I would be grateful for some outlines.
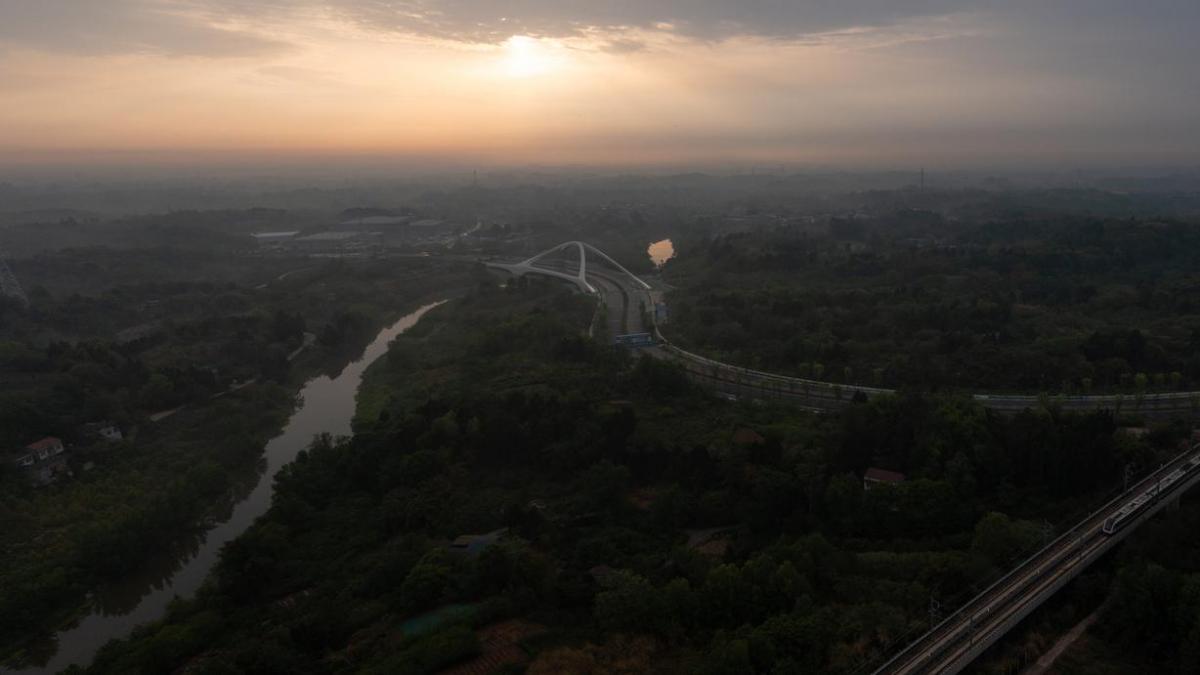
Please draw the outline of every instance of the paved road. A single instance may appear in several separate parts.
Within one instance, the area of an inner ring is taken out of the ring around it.
[[[1200,481],[1200,470],[1190,474],[1114,535],[1105,535],[1101,529],[1105,520],[1159,479],[1193,457],[1195,447],[1142,480],[1039,551],[910,645],[877,671],[879,675],[956,674],[1048,598],[1145,521]],[[653,357],[673,360],[683,366],[691,377],[718,390],[751,397],[787,400],[817,412],[841,409],[857,398],[895,393],[891,390],[787,377],[733,366],[682,350],[668,343],[659,332],[660,345],[644,350]],[[986,407],[1005,412],[1015,412],[1052,402],[1069,411],[1102,408],[1132,410],[1148,415],[1195,415],[1200,405],[1200,392],[1137,396],[1084,396],[1047,398],[1035,396],[977,394],[974,398]],[[610,309],[609,331],[638,332],[643,318],[639,305],[646,292],[624,276],[588,271],[588,280],[601,292]],[[619,301],[624,311],[614,311]]]
[[[659,333],[660,346],[645,351],[652,356],[672,360],[682,365],[693,379],[716,390],[742,397],[783,400],[817,412],[832,412],[845,407],[857,398],[897,393],[895,390],[798,378],[757,371],[715,361],[671,345],[667,336]],[[977,394],[973,397],[984,407],[1006,413],[1014,413],[1051,404],[1068,411],[1084,411],[1102,409],[1134,413],[1149,417],[1185,417],[1200,418],[1200,392],[1174,392],[1141,395],[1050,396],[995,394]],[[602,294],[609,309],[609,332],[613,334],[657,331],[655,326],[644,326],[641,305],[650,306],[649,294],[624,274],[597,269],[589,263],[587,278]],[[536,264],[558,271],[577,272],[578,262],[563,260],[542,260]],[[623,315],[623,322],[618,326],[615,315]],[[619,287],[625,296],[620,299],[615,287]],[[614,311],[619,300],[624,311]]]
[[[836,411],[850,404],[856,397],[894,394],[897,390],[834,383],[790,377],[743,368],[719,362],[685,351],[665,342],[652,355],[672,359],[680,363],[693,378],[716,389],[741,396],[766,399],[787,400],[825,411]],[[1200,392],[1174,392],[1144,395],[1051,396],[977,394],[972,396],[981,406],[1005,413],[1017,413],[1027,409],[1037,409],[1045,405],[1054,405],[1066,411],[1085,411],[1103,409],[1140,414],[1147,417],[1200,417]]]
[[[609,341],[615,336],[626,333],[627,316],[626,307],[627,303],[625,294],[620,286],[590,273],[587,280],[600,292],[605,307],[607,335]]]
[[[647,293],[627,280],[622,281],[620,272],[602,271],[595,269],[595,265],[589,264],[587,271],[587,279],[600,293],[606,307],[608,336],[610,339],[617,335],[646,332],[643,316],[643,307],[647,302]],[[540,261],[536,266],[574,274],[578,272],[578,265],[568,261]]]
[[[619,283],[613,276],[588,270],[588,281],[603,292],[609,318],[611,335],[615,335],[646,332],[643,319],[644,291],[629,288]]]

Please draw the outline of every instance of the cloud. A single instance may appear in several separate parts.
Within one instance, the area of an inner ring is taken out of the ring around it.
[[[993,157],[1062,157],[1064,162],[1100,157],[1200,157],[1200,39],[1200,2],[1191,0],[785,0],[0,0],[0,89],[19,103],[0,110],[0,144],[43,138],[45,146],[117,143],[170,146],[178,136],[195,146],[275,143],[280,147],[386,148],[504,153],[524,157],[679,156],[850,157],[866,161],[937,157],[982,163]],[[515,35],[551,38],[541,45],[568,65],[543,77],[514,80],[502,77],[507,50],[497,47]],[[93,55],[150,54],[118,67]],[[244,57],[232,63],[210,57]]]
[[[223,27],[213,22],[221,17],[212,13],[214,6],[161,0],[0,0],[0,46],[18,46],[42,51],[81,55],[103,55],[144,53],[174,56],[230,57],[256,56],[281,51],[288,46],[283,42],[260,34]]]
[[[602,47],[601,50],[611,54],[628,54],[641,51],[646,48],[646,44],[641,40],[621,38],[617,38],[606,42]]]
[[[984,0],[613,0],[604,3],[590,0],[396,0],[336,0],[327,4],[345,17],[370,28],[405,32],[458,41],[498,43],[515,34],[543,37],[571,37],[594,31],[616,32],[633,29],[668,29],[680,35],[707,40],[720,40],[737,36],[792,38],[857,27],[887,26],[918,18],[951,14],[985,4]]]

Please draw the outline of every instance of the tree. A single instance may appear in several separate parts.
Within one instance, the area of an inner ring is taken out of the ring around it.
[[[645,578],[626,570],[616,572],[606,580],[607,588],[596,595],[594,612],[597,622],[608,631],[634,633],[661,633],[664,627],[664,608],[660,594]]]
[[[272,340],[278,342],[288,342],[294,340],[302,339],[306,326],[304,318],[300,315],[287,312],[279,308],[272,316],[269,332]]]
[[[414,566],[406,576],[399,589],[399,597],[401,606],[405,611],[414,612],[430,608],[440,601],[449,584],[451,577],[451,568],[437,555],[428,555]]]
[[[705,675],[740,675],[756,672],[750,657],[750,645],[746,639],[730,639],[724,635],[718,635],[704,661],[701,672]]]
[[[946,464],[946,478],[951,483],[960,499],[975,499],[976,483],[974,466],[971,460],[965,452],[959,451]]]
[[[1005,513],[989,512],[983,516],[976,525],[972,545],[972,550],[982,555],[998,567],[1004,568],[1011,564],[1017,555],[1031,549],[1037,543],[1039,536],[1037,527],[1030,523],[1022,521],[1012,521]]]
[[[590,508],[605,511],[616,509],[624,505],[629,488],[630,475],[628,469],[606,459],[592,465],[580,478],[581,493]]]
[[[863,492],[861,480],[855,474],[840,474],[830,480],[825,491],[825,509],[834,523],[840,524],[843,530],[847,530],[851,528],[857,517]]]
[[[139,397],[147,410],[158,410],[169,407],[175,403],[173,384],[169,378],[160,372],[155,372],[140,391]]]
[[[708,574],[700,591],[701,615],[707,625],[717,627],[738,625],[747,619],[753,609],[752,590],[745,581],[740,568],[732,564],[723,564],[712,569]]]

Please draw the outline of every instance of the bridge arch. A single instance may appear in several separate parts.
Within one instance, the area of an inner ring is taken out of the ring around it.
[[[586,280],[588,253],[597,256],[627,276],[644,289],[651,289],[650,285],[635,275],[596,247],[581,241],[569,241],[555,246],[519,263],[512,264],[488,263],[489,267],[508,271],[517,278],[531,273],[558,278],[574,283],[582,292],[595,295],[599,291]],[[579,270],[574,274],[539,266],[535,263],[550,255],[573,247],[579,253]]]

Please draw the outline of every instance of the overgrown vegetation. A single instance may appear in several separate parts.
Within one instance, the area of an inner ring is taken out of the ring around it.
[[[1074,393],[1200,390],[1200,234],[1193,223],[1051,215],[999,215],[988,221],[950,221],[932,211],[907,210],[868,218],[833,219],[827,230],[801,225],[728,235],[690,244],[668,267],[668,275],[680,289],[671,295],[671,336],[682,344],[735,363],[817,379],[926,390],[948,388]]]
[[[474,283],[467,269],[422,261],[291,261],[308,267],[279,281],[251,286],[203,281],[162,283],[151,278],[112,286],[98,276],[93,293],[41,294],[30,309],[9,302],[0,313],[0,454],[0,655],[18,662],[29,638],[44,637],[81,609],[87,595],[99,587],[124,580],[151,557],[173,549],[201,532],[204,517],[221,510],[232,493],[257,479],[263,445],[284,425],[301,382],[323,369],[337,370],[358,354],[380,326],[433,293],[446,293]],[[47,435],[65,440],[70,473],[48,487],[33,488],[13,460],[23,446]],[[115,421],[126,436],[120,443],[97,443],[84,433],[86,423]],[[117,330],[136,320],[152,328],[125,340]],[[73,251],[42,255],[47,260],[74,259]],[[109,249],[90,256],[99,263],[118,255]],[[121,253],[140,260],[143,251]],[[242,259],[243,268],[257,263]]]
[[[1087,673],[1194,673],[1200,665],[1200,547],[1194,534],[1200,523],[1200,505],[1185,497],[1182,508],[1168,517],[1154,519],[1141,528],[1119,552],[1116,562],[1115,583],[1109,591],[1109,601],[1101,611],[1098,620],[1083,638],[1069,649],[1056,665],[1056,672],[1068,675]]]
[[[1127,462],[1150,464],[1174,452],[1181,430],[1167,427],[1139,439],[1120,433],[1111,416],[1029,412],[1013,419],[992,415],[965,399],[914,395],[856,404],[840,416],[818,417],[791,409],[721,402],[694,388],[674,367],[581,338],[592,310],[584,299],[532,283],[503,291],[487,288],[432,312],[370,371],[353,440],[321,440],[279,475],[272,511],[226,549],[214,577],[195,600],[176,605],[165,620],[103,650],[91,673],[165,672],[189,663],[194,672],[433,672],[485,649],[472,635],[502,621],[520,620],[540,627],[540,636],[520,639],[531,673],[597,672],[619,660],[626,672],[769,673],[852,673],[926,626],[931,595],[951,607],[1115,486]],[[906,482],[864,491],[861,472],[872,464],[905,471]],[[505,531],[475,554],[449,546],[458,536]]]

